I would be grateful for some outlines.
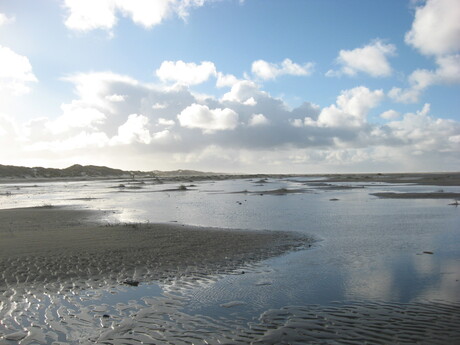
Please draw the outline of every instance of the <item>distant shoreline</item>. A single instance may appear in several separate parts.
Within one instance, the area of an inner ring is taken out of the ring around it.
[[[368,174],[275,174],[221,174],[215,173],[193,175],[181,174],[178,175],[173,172],[164,172],[155,176],[147,174],[129,175],[83,176],[41,177],[23,176],[16,176],[0,177],[0,184],[23,183],[69,182],[117,180],[124,181],[134,180],[155,181],[159,183],[189,182],[213,180],[246,179],[290,178],[310,178],[309,182],[364,183],[416,184],[421,185],[450,186],[460,186],[460,172],[432,173],[394,173],[382,174],[378,173]]]

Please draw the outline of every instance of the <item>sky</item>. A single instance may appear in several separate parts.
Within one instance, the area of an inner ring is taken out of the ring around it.
[[[454,0],[136,0],[0,0],[0,164],[64,168],[73,164],[102,165],[129,170],[168,170],[185,169],[238,173],[323,173],[460,171],[460,1]]]

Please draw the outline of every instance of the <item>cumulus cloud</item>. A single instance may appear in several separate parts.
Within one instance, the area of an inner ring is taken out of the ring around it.
[[[268,124],[271,122],[262,114],[253,114],[250,119],[249,121],[249,125],[252,126],[263,126]]]
[[[216,85],[218,88],[225,87],[231,87],[237,83],[239,81],[234,75],[230,74],[223,74],[222,72],[218,72],[217,75],[217,80]]]
[[[151,141],[151,136],[148,128],[149,120],[146,116],[137,114],[130,114],[126,122],[118,127],[118,134],[111,139],[111,144],[129,144],[137,142],[144,144],[149,144]]]
[[[414,103],[419,101],[424,90],[433,85],[446,84],[460,84],[460,22],[458,19],[460,16],[460,2],[453,0],[427,0],[423,5],[416,8],[415,17],[410,31],[405,34],[405,42],[415,48],[423,54],[434,58],[436,65],[436,69],[432,70],[424,69],[417,69],[410,74],[408,78],[409,86],[405,88],[397,87],[392,88],[388,95],[397,102],[408,103]]]
[[[343,74],[350,76],[354,76],[360,72],[368,74],[374,77],[385,77],[392,74],[392,69],[388,61],[388,57],[395,55],[396,47],[391,44],[386,44],[380,40],[376,40],[363,47],[350,50],[340,50],[339,55],[335,61],[342,66],[339,71],[329,70],[326,74],[326,76],[339,76]]]
[[[437,119],[430,116],[430,104],[425,104],[421,110],[414,113],[408,113],[403,116],[402,120],[390,122],[387,126],[390,128],[393,136],[405,144],[409,146],[414,154],[420,154],[428,152],[441,154],[443,152],[458,152],[458,146],[452,138],[456,137],[460,130],[460,125],[457,121],[442,119]]]
[[[157,0],[153,1],[147,0],[133,0],[129,1],[121,0],[100,0],[96,1],[88,0],[64,0],[64,6],[67,11],[67,17],[64,24],[70,29],[80,31],[88,31],[96,29],[100,29],[111,30],[117,23],[118,15],[120,14],[131,19],[135,23],[144,27],[149,28],[161,24],[163,20],[175,14],[184,19],[189,15],[189,10],[194,7],[199,7],[204,5],[207,0]]]
[[[442,56],[436,57],[437,69],[433,70],[421,69],[414,70],[408,78],[409,87],[404,89],[395,87],[389,91],[389,96],[397,102],[408,103],[413,103],[418,102],[423,91],[432,85],[447,84],[456,84],[460,83],[460,54],[454,54],[452,55]]]
[[[30,157],[47,157],[69,161],[69,157],[84,157],[86,162],[97,164],[135,164],[144,169],[165,168],[191,168],[213,170],[218,162],[221,169],[247,171],[284,171],[286,166],[305,171],[310,168],[325,171],[336,171],[340,167],[347,170],[365,168],[370,170],[382,167],[398,169],[422,169],[426,161],[432,161],[445,169],[459,164],[458,147],[460,128],[458,121],[438,119],[430,115],[429,105],[414,114],[397,114],[394,110],[380,111],[381,117],[386,119],[385,125],[372,123],[367,119],[370,112],[377,109],[384,96],[382,90],[371,90],[363,86],[341,91],[333,105],[323,107],[307,102],[293,110],[281,100],[273,97],[253,81],[246,80],[238,81],[224,97],[200,99],[186,87],[172,88],[161,85],[146,84],[125,76],[105,72],[74,75],[67,78],[75,87],[75,99],[62,105],[58,117],[49,119],[43,118],[12,128],[10,122],[0,121],[0,132],[12,132],[17,146],[23,155],[30,153]],[[169,164],[156,167],[148,165],[160,161]],[[123,95],[123,101],[114,101],[113,95]],[[91,157],[107,157],[103,160],[91,161]],[[0,150],[0,159],[6,159],[6,153]]]
[[[252,73],[257,77],[263,80],[275,79],[279,76],[286,75],[303,76],[307,76],[311,74],[313,70],[314,64],[310,62],[302,65],[295,63],[289,59],[285,59],[280,64],[270,63],[266,61],[262,60],[257,60],[252,63]]]
[[[84,129],[96,129],[95,125],[102,123],[106,118],[105,114],[98,110],[79,101],[73,101],[70,103],[61,105],[61,107],[63,114],[55,120],[47,123],[46,126],[52,133],[57,134],[69,131],[71,129],[77,128]]]
[[[232,86],[231,90],[223,95],[222,100],[225,101],[235,102],[242,103],[246,103],[246,105],[252,105],[257,103],[257,98],[265,93],[259,90],[259,85],[252,81],[247,80],[239,81]]]
[[[377,106],[385,96],[382,90],[376,90],[372,91],[363,86],[361,86],[348,90],[344,90],[337,98],[336,103],[323,109],[320,113],[317,120],[307,117],[304,122],[308,125],[316,125],[322,127],[359,127],[363,125],[367,122],[367,117],[369,110]]]
[[[427,0],[423,5],[416,8],[415,17],[411,30],[405,34],[405,39],[406,43],[414,47],[424,54],[429,55],[442,55],[454,53],[460,51],[460,2],[456,0]]]
[[[217,72],[214,63],[207,61],[203,61],[198,65],[194,63],[186,63],[180,60],[178,61],[165,61],[161,64],[160,68],[156,70],[156,75],[163,81],[171,81],[176,82],[182,85],[195,85],[200,84],[208,80],[212,76],[216,76]]]
[[[177,117],[181,126],[191,128],[197,128],[202,129],[204,133],[210,133],[221,130],[231,130],[236,128],[238,124],[238,114],[231,109],[227,108],[221,109],[222,108],[210,109],[207,106],[194,103],[183,110]]]
[[[30,84],[38,81],[32,70],[32,66],[28,58],[19,54],[18,54],[9,48],[0,45],[0,91],[2,92],[6,91],[15,95],[20,95],[28,93],[30,90]]]

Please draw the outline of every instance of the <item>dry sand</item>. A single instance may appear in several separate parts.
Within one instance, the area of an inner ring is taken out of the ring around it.
[[[295,233],[264,231],[230,230],[185,226],[177,224],[127,224],[105,225],[98,222],[99,212],[84,210],[77,210],[55,207],[0,210],[0,296],[14,286],[16,290],[21,284],[39,290],[42,286],[47,290],[67,290],[78,288],[105,286],[109,284],[120,284],[127,280],[137,281],[168,280],[181,276],[198,277],[211,274],[225,273],[251,263],[280,254],[301,246],[308,246],[311,240]]]

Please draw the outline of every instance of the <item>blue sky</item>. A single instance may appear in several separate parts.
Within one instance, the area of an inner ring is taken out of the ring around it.
[[[182,0],[134,1],[112,0],[90,1],[78,0],[0,0],[0,164],[64,167],[74,163],[106,165],[127,169],[192,169],[235,172],[279,172],[288,173],[458,170],[460,159],[460,23],[460,3],[456,0],[401,1],[319,0]]]

